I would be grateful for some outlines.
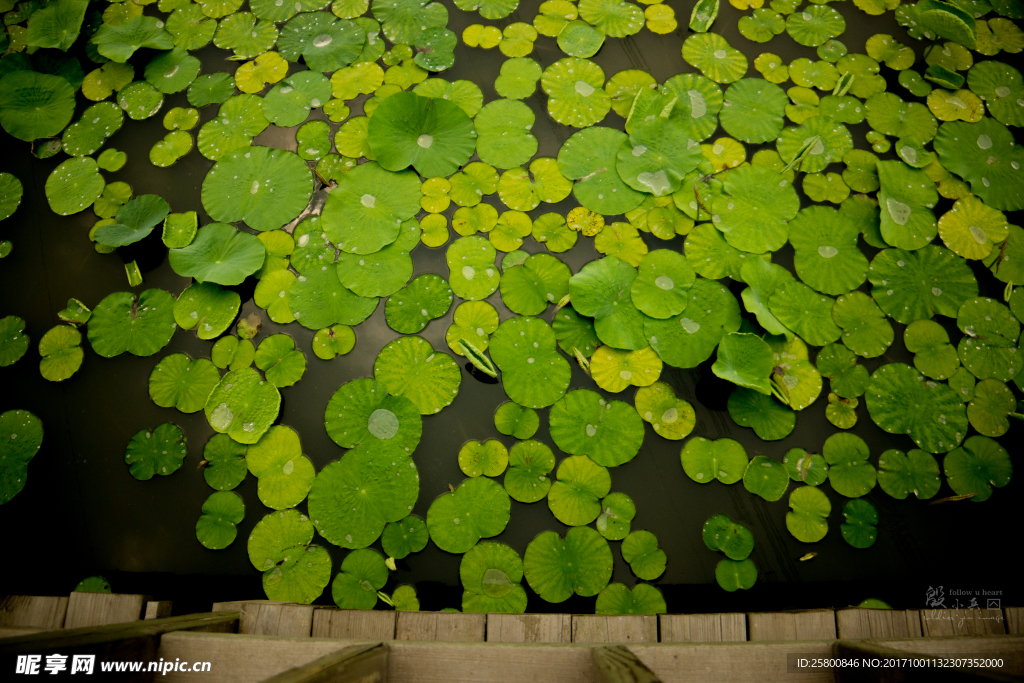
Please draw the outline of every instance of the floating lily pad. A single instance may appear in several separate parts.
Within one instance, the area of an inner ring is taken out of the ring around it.
[[[533,408],[539,408],[551,405],[563,397],[570,381],[571,371],[567,362],[557,352],[555,334],[545,322],[537,318],[527,317],[515,317],[502,323],[491,339],[490,348],[493,361],[502,372],[502,381],[506,394],[518,404]]]
[[[378,592],[387,582],[389,573],[383,557],[377,551],[366,548],[354,550],[347,555],[341,565],[341,570],[332,582],[332,598],[341,609],[373,609],[378,599]]]
[[[297,15],[288,21],[281,29],[281,36],[277,42],[279,52],[284,59],[293,62],[298,61],[300,54],[310,70],[322,72],[332,72],[342,68],[355,61],[362,51],[367,38],[363,28],[350,20],[338,18],[326,12],[305,12]]]
[[[309,492],[308,509],[319,533],[331,543],[347,548],[360,548],[368,546],[380,536],[388,522],[397,522],[410,514],[418,496],[419,477],[415,464],[406,452],[398,446],[374,441],[359,444],[336,461],[325,466],[317,475]]]
[[[1005,382],[1015,378],[1024,363],[1024,359],[1016,345],[1020,335],[1020,325],[1007,306],[987,297],[966,300],[957,314],[957,326],[965,333],[958,345],[958,352],[962,363],[978,379],[994,378]]]
[[[842,340],[847,347],[859,355],[868,358],[880,356],[890,347],[894,339],[894,332],[885,315],[868,295],[856,291],[839,297],[834,305],[832,314],[834,322],[843,329]]]
[[[558,158],[559,169],[565,177],[576,181],[572,191],[580,204],[597,213],[611,215],[622,213],[636,208],[642,201],[644,195],[625,184],[616,173],[601,172],[601,169],[615,168],[617,151],[627,140],[625,133],[609,128],[597,126],[577,132],[560,147]]]
[[[402,559],[413,553],[419,552],[425,548],[429,540],[429,536],[425,521],[416,515],[410,515],[405,518],[396,522],[388,522],[382,534],[381,539],[384,552],[396,559]]]
[[[205,547],[212,550],[219,550],[228,547],[235,539],[237,532],[237,525],[243,520],[245,508],[241,498],[236,493],[225,491],[212,493],[203,504],[202,513],[196,524],[196,538]]]
[[[149,379],[149,393],[155,404],[162,407],[173,407],[184,413],[193,413],[203,409],[209,396],[220,380],[220,374],[210,360],[202,358],[194,360],[181,352],[164,357],[154,368]]]
[[[786,516],[786,522],[787,528],[796,539],[805,543],[813,543],[821,540],[827,534],[828,526],[826,519],[831,511],[831,504],[826,495],[818,488],[811,486],[802,486],[797,488],[790,494],[789,503],[791,510]]]
[[[868,271],[868,261],[856,246],[861,229],[854,221],[838,210],[814,205],[802,210],[789,225],[789,239],[795,250],[794,262],[799,278],[822,293],[834,295],[843,294],[858,287],[866,278]]]
[[[549,447],[538,441],[529,440],[515,444],[509,453],[508,460],[509,467],[504,478],[504,486],[510,497],[519,502],[530,503],[542,500],[548,493],[552,484],[547,475],[555,468],[555,459]]]
[[[679,440],[691,433],[696,421],[695,412],[690,403],[675,396],[670,386],[659,381],[650,386],[640,388],[637,392],[635,400],[636,410],[643,419],[651,423],[657,433],[664,438],[672,440]]]
[[[0,367],[10,366],[21,358],[29,348],[30,338],[25,332],[25,322],[22,318],[15,316],[6,316],[0,320]]]
[[[434,351],[430,343],[420,337],[413,336],[396,339],[381,350],[374,364],[374,376],[392,395],[407,397],[422,414],[433,414],[448,406],[456,397],[461,379],[461,372],[457,364],[446,353]]]
[[[652,581],[656,579],[664,573],[667,557],[664,551],[659,548],[657,538],[651,532],[639,530],[631,533],[623,540],[621,551],[624,559],[629,565],[634,574],[640,579]]]
[[[682,51],[684,61],[698,69],[707,77],[717,83],[731,83],[743,77],[748,67],[748,61],[741,51],[735,49],[721,36],[716,33],[697,33],[684,40]]]
[[[227,434],[240,443],[253,444],[259,440],[277,417],[280,406],[280,395],[276,388],[263,380],[256,370],[247,367],[228,372],[209,396],[205,409],[207,419],[214,431]]]
[[[678,367],[694,367],[708,358],[724,335],[739,330],[740,318],[738,305],[735,299],[722,285],[699,277],[687,292],[689,303],[682,313],[665,320],[646,319],[645,334],[651,346],[666,363]]]
[[[567,266],[555,257],[543,253],[529,256],[520,266],[506,268],[501,280],[501,297],[510,310],[521,315],[538,315],[546,309],[549,303],[558,303],[568,292],[571,272]]]
[[[109,358],[128,351],[134,355],[143,356],[153,355],[169,343],[176,327],[173,316],[174,297],[161,289],[149,289],[136,296],[128,292],[118,292],[107,296],[96,306],[88,325],[88,338],[93,349],[98,355]]]
[[[645,614],[649,615],[665,613],[667,608],[664,598],[657,588],[648,584],[639,583],[631,590],[623,583],[613,583],[604,588],[598,595],[595,610],[595,614],[618,615],[635,614],[640,615]],[[661,7],[664,5],[655,5],[652,7]]]
[[[39,344],[40,364],[40,374],[49,381],[62,381],[71,377],[80,368],[84,355],[81,346],[81,333],[73,327],[66,325],[58,325],[46,332],[40,340]],[[27,347],[28,335],[23,335],[18,339],[23,339]],[[11,316],[0,321],[0,329],[5,321],[14,317]]]
[[[490,479],[479,477],[465,480],[452,492],[446,493],[434,500],[427,513],[427,526],[431,537],[437,546],[446,552],[459,553],[466,552],[476,544],[478,540],[500,534],[506,527],[510,514],[510,498],[502,487]]]
[[[10,410],[0,414],[0,504],[7,503],[22,490],[26,482],[29,462],[35,455],[41,446],[43,438],[42,422],[33,414],[24,410]]]
[[[80,212],[91,206],[99,198],[105,187],[105,182],[95,161],[90,157],[78,157],[64,161],[53,170],[46,180],[45,192],[50,208],[59,215],[67,216]]]
[[[218,340],[211,351],[211,359],[218,368],[223,369],[227,368],[234,370],[249,367],[254,359],[255,347],[249,339],[240,339],[236,336],[228,335]]]
[[[228,223],[242,221],[255,230],[262,231],[278,228],[292,220],[306,207],[313,190],[313,176],[307,165],[295,153],[264,147],[252,147],[228,153],[217,162],[204,179],[202,192],[203,206],[214,220]]]
[[[892,449],[884,452],[879,456],[878,484],[888,495],[901,500],[907,498],[911,492],[919,499],[929,499],[937,493],[941,485],[941,478],[938,464],[932,455],[921,450],[914,449],[905,454],[901,451]]]
[[[585,128],[601,121],[612,107],[608,93],[604,90],[605,78],[603,70],[595,63],[588,60],[575,57],[568,57],[559,60],[545,69],[541,81],[542,88],[548,96],[548,113],[559,123],[579,128]]]
[[[371,443],[375,441],[388,441],[410,454],[418,444],[422,433],[422,423],[418,408],[407,398],[388,394],[383,384],[373,379],[357,379],[341,386],[331,398],[325,411],[325,424],[328,434],[340,447],[352,448],[361,443]]]
[[[771,347],[755,334],[728,333],[722,338],[717,350],[717,358],[711,369],[715,375],[739,386],[747,387],[765,394],[771,394],[771,383],[770,379],[775,363]]]
[[[990,207],[973,195],[968,195],[956,201],[952,208],[940,218],[938,225],[939,234],[946,246],[965,259],[983,259],[989,256],[999,243],[1007,239],[1009,235],[1009,228],[1004,214]]]
[[[991,437],[1000,437],[1009,430],[1010,424],[1008,417],[1012,414],[1016,414],[1017,402],[1011,390],[1004,383],[994,379],[985,379],[977,383],[974,397],[968,405],[967,414],[971,425],[981,434]]]
[[[569,280],[569,292],[577,312],[595,318],[595,330],[600,340],[614,347],[630,350],[639,349],[646,345],[643,335],[643,316],[632,303],[631,286],[636,276],[636,270],[627,263],[613,256],[608,256],[585,266]]]
[[[247,450],[246,446],[238,443],[225,434],[214,434],[206,444],[203,451],[203,458],[207,463],[203,470],[204,479],[210,487],[221,491],[234,489],[244,480],[248,472],[245,456]]]
[[[596,531],[588,527],[573,527],[566,532],[564,539],[552,531],[542,532],[531,541],[524,556],[524,573],[531,588],[545,601],[554,603],[563,602],[575,593],[585,597],[598,594],[608,583],[612,575],[613,565],[612,553],[607,541]]]
[[[942,326],[931,320],[919,320],[908,325],[904,332],[904,342],[907,350],[914,354],[914,366],[923,374],[932,379],[947,379],[961,366],[956,348],[949,343],[949,336]]]
[[[682,466],[688,477],[698,483],[709,483],[716,479],[725,484],[733,484],[741,479],[747,466],[748,459],[745,449],[738,442],[726,438],[713,441],[702,437],[695,437],[687,441],[681,453]]]
[[[419,209],[420,184],[416,174],[408,170],[394,175],[373,162],[359,165],[346,174],[343,182],[329,194],[323,213],[323,229],[329,239],[343,251],[358,254],[372,254],[397,239],[403,222],[413,217]]]
[[[148,480],[157,474],[166,476],[171,474],[180,468],[187,453],[186,441],[181,429],[172,423],[158,425],[154,430],[141,430],[133,436],[125,451],[125,461],[132,476],[140,480]]]
[[[805,483],[810,486],[817,486],[825,482],[828,476],[828,465],[822,455],[807,453],[804,449],[796,448],[786,452],[783,462],[790,477],[793,481]]]
[[[806,7],[804,11],[789,14],[786,21],[786,30],[795,41],[800,44],[813,47],[821,45],[830,39],[842,34],[846,28],[846,23],[841,13],[827,5],[815,5]]]
[[[793,281],[781,284],[769,298],[769,307],[772,314],[784,325],[812,345],[822,346],[838,340],[843,332],[832,319],[832,310],[834,302],[832,298],[818,293],[802,283]]]
[[[74,110],[74,90],[64,78],[28,70],[21,70],[7,73],[0,83],[0,126],[13,137],[30,142],[37,139],[56,136],[70,123]]]
[[[796,413],[773,397],[750,389],[738,387],[730,394],[727,404],[728,411],[733,420],[739,425],[752,428],[757,436],[766,441],[780,440],[792,433],[796,422]]]
[[[985,118],[976,123],[954,122],[942,124],[936,137],[934,147],[943,166],[969,183],[972,191],[990,207],[1007,211],[1024,209],[1024,190],[1020,189],[1021,167],[1024,162],[1024,151],[1013,143],[1013,136],[1005,126],[994,119]]]
[[[715,569],[716,581],[726,591],[733,592],[739,589],[751,589],[756,582],[757,576],[757,569],[753,561],[749,558],[741,561],[735,561],[727,559],[720,560]]]
[[[642,422],[631,405],[618,401],[605,402],[597,393],[586,390],[576,390],[569,393],[553,406],[549,419],[552,438],[561,450],[576,455],[589,455],[597,464],[608,467],[620,465],[632,459],[638,452],[643,439]]]
[[[947,385],[927,380],[912,367],[902,363],[891,363],[876,370],[867,389],[865,396],[869,413],[877,425],[889,433],[908,434],[922,450],[932,453],[947,452],[960,444],[966,434],[967,426],[966,410],[957,393]]]
[[[482,443],[476,440],[472,440],[463,445],[458,454],[459,467],[467,477],[477,477],[483,475],[490,477],[500,476],[505,470],[508,464],[508,451],[502,443],[494,439],[490,439]]]
[[[841,526],[841,533],[845,541],[855,548],[867,548],[873,545],[877,537],[878,514],[876,509],[870,502],[863,500],[849,500],[842,510],[846,521]]]
[[[789,234],[788,222],[797,216],[799,201],[795,190],[790,182],[771,169],[755,166],[747,166],[728,173],[723,184],[723,194],[714,200],[712,220],[716,228],[724,233],[727,242],[738,249],[752,253],[761,253],[778,250],[785,242]]]
[[[829,466],[829,479],[834,490],[841,495],[851,498],[863,496],[874,487],[876,480],[876,471],[869,461],[869,450],[863,439],[851,433],[836,433],[828,438],[822,448],[822,454]]]
[[[994,488],[1006,486],[1011,479],[1012,465],[1008,453],[996,440],[983,436],[972,436],[966,440],[962,446],[951,451],[945,458],[943,464],[948,483],[957,495],[976,494],[971,498],[972,502],[982,502],[990,498]]]
[[[385,308],[388,325],[403,334],[414,334],[424,329],[430,320],[444,316],[450,308],[453,298],[453,292],[444,279],[439,276],[431,274],[423,274],[414,279],[405,287],[392,295],[389,299]]]
[[[419,96],[413,93],[398,93],[384,100],[371,119],[368,131],[368,143],[381,166],[390,171],[400,171],[412,165],[422,177],[449,176],[467,162],[474,149],[475,136],[472,121],[456,104],[440,99]]]
[[[523,576],[523,562],[515,550],[505,544],[485,541],[474,545],[462,558],[459,572],[463,587],[462,611],[466,613],[524,613],[527,605],[527,595],[521,584]]]
[[[881,309],[898,322],[906,323],[929,318],[936,314],[954,317],[964,301],[977,295],[978,285],[975,277],[966,263],[947,250],[934,245],[929,245],[911,252],[893,249],[884,250],[873,259],[869,272],[869,279],[873,285],[872,294]]]
[[[568,526],[583,526],[596,520],[602,512],[599,500],[609,493],[611,486],[611,477],[607,469],[597,464],[589,456],[577,455],[564,459],[559,465],[556,475],[556,480],[548,492],[548,505],[555,518]]]
[[[191,277],[200,282],[210,282],[223,285],[238,285],[248,276],[256,272],[263,264],[266,254],[265,246],[253,235],[237,230],[227,223],[215,223],[203,227],[199,230],[194,241],[186,247],[171,250],[169,256],[170,263],[175,272],[185,277]]]

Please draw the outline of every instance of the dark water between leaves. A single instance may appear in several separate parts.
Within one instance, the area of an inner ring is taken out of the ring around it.
[[[0,170],[13,172],[25,185],[25,201],[14,216],[0,225],[0,238],[12,240],[15,251],[0,263],[0,314],[24,317],[33,345],[22,361],[0,371],[0,409],[25,408],[43,419],[44,446],[30,465],[27,487],[0,511],[5,553],[0,568],[0,593],[66,594],[84,575],[103,574],[118,592],[138,592],[177,601],[177,611],[206,609],[211,600],[263,597],[259,574],[247,560],[245,539],[265,513],[251,476],[237,489],[247,507],[236,541],[224,551],[208,551],[195,540],[194,525],[210,489],[196,467],[212,431],[202,413],[187,415],[153,405],[146,384],[155,362],[173,351],[208,357],[212,343],[183,330],[155,357],[101,359],[86,346],[82,370],[61,385],[40,378],[35,344],[72,296],[93,307],[108,293],[129,289],[121,261],[137,259],[149,286],[179,294],[189,283],[170,270],[158,231],[122,254],[98,255],[87,238],[92,212],[61,218],[48,209],[43,190],[44,180],[64,155],[41,161],[29,157],[27,145],[2,134]],[[671,612],[841,606],[877,596],[898,607],[923,607],[926,588],[942,584],[948,590],[1002,590],[1005,604],[1020,603],[1019,573],[1007,558],[1019,539],[1021,482],[1015,480],[984,503],[959,502],[933,506],[914,499],[896,501],[876,487],[866,498],[880,511],[878,542],[868,550],[853,549],[839,536],[843,498],[824,486],[833,506],[828,537],[810,547],[795,540],[785,528],[786,498],[769,504],[738,485],[698,484],[685,476],[678,460],[682,442],[663,440],[645,422],[645,441],[635,460],[612,470],[613,489],[632,496],[638,511],[631,528],[653,531],[668,556],[667,572],[658,580]],[[285,389],[279,422],[295,429],[317,470],[343,454],[323,429],[324,408],[335,389],[351,379],[370,376],[377,351],[399,335],[385,325],[383,303],[358,330],[353,352],[326,363],[310,353],[313,332],[295,324],[280,326],[265,319],[259,338],[278,332],[291,334],[308,359],[307,371],[300,383]],[[422,479],[416,513],[423,516],[433,499],[464,479],[455,457],[465,440],[497,438],[510,447],[514,441],[494,429],[493,410],[506,399],[501,384],[477,380],[465,369],[457,400],[440,414],[424,418],[423,438],[414,456]],[[666,368],[661,378],[697,409],[696,435],[740,440],[750,454],[780,458],[795,446],[817,453],[834,428],[824,418],[828,384],[815,404],[800,413],[793,433],[781,442],[764,442],[731,420],[724,408],[730,386],[710,374],[710,361],[693,370]],[[144,122],[129,121],[106,145],[128,152],[127,166],[106,178],[128,182],[136,194],[159,193],[175,211],[198,210],[201,224],[210,222],[201,207],[200,186],[211,164],[194,150],[171,168],[159,169],[148,163],[149,148],[163,137],[162,114],[173,106],[188,106],[184,93],[167,97],[160,114]],[[692,69],[679,54],[692,4],[672,1],[681,28],[666,37],[645,31],[624,40],[609,39],[595,58],[609,76],[628,68],[647,70],[660,82]],[[715,513],[725,513],[753,530],[759,578],[753,590],[728,595],[714,583],[714,568],[721,556],[703,546],[700,533],[703,522]],[[169,420],[181,426],[189,441],[185,465],[171,476],[140,482],[130,476],[122,455],[131,435]],[[431,546],[399,563],[385,592],[402,583],[415,583],[424,610],[460,606],[459,560]],[[735,28],[741,13],[724,2],[714,28],[752,61],[760,52],[815,59],[814,50],[796,45],[785,33],[762,45],[745,40]],[[909,38],[891,17],[868,17],[850,3],[835,4],[848,21],[841,39],[852,52],[862,52],[869,35],[888,32],[920,53],[923,44]],[[476,81],[488,101],[498,98],[492,86],[504,57],[498,50],[469,49],[459,41],[455,67],[441,76]],[[523,553],[532,537],[546,528],[565,532],[543,502],[530,505],[513,502],[509,527],[496,539]],[[537,114],[538,156],[553,156],[573,131],[548,119],[542,91],[525,100]],[[873,425],[861,400],[855,432],[868,443],[874,460],[886,448],[912,449],[910,438],[888,435]],[[459,35],[468,24],[531,21],[539,1],[529,0],[504,21],[488,22],[450,6],[449,28]],[[419,246],[413,253],[415,273],[448,274],[444,249]],[[238,65],[212,46],[199,51],[204,73],[231,71]],[[599,255],[586,238],[560,257],[575,272]],[[550,606],[530,593],[529,611],[593,611],[593,597]],[[295,129],[270,126],[256,143],[295,150]],[[420,334],[441,351],[454,308],[432,323]],[[871,371],[885,362],[910,359],[902,344],[902,325],[894,324],[897,339],[886,356],[862,362]],[[544,67],[563,56],[552,38],[539,37],[532,56]],[[1002,287],[984,270],[976,269],[982,294],[1001,299]],[[1024,436],[1024,427],[1015,422],[1001,442],[1015,455]],[[258,310],[251,300],[254,280],[239,286],[243,316]],[[635,582],[617,549],[613,581]],[[597,388],[574,363],[572,388]],[[682,249],[682,237],[666,243],[644,234],[650,248]],[[857,146],[865,149],[866,124],[850,127]],[[545,409],[536,438],[551,446]],[[883,69],[892,91],[910,99],[895,81],[895,72]],[[572,200],[529,213],[567,212]],[[511,316],[496,293],[488,299],[505,319]],[[776,262],[792,267],[789,247],[776,254]],[[331,551],[336,571],[345,552],[321,541]],[[960,334],[950,319],[941,319],[955,344]],[[622,120],[612,112],[603,125],[622,127]],[[544,249],[528,237],[523,248],[533,253]],[[213,117],[217,106],[201,109],[202,123]],[[609,397],[633,402],[631,390]],[[818,556],[804,563],[798,559],[812,549]],[[953,494],[945,483],[936,498]],[[317,602],[330,603],[329,587]],[[743,287],[730,283],[736,298]],[[761,146],[747,146],[748,158]]]

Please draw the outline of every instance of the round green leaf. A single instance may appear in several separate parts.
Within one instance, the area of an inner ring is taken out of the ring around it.
[[[613,568],[613,557],[607,541],[596,531],[588,527],[573,527],[566,532],[564,539],[551,530],[540,533],[528,544],[524,559],[524,573],[531,588],[545,601],[554,603],[563,602],[575,593],[584,597],[598,594],[609,583]]]
[[[206,417],[214,431],[227,434],[239,443],[254,444],[265,434],[278,415],[281,401],[279,392],[272,384],[264,381],[255,369],[246,367],[226,373],[208,398],[205,408]]]
[[[575,455],[588,455],[597,464],[606,467],[614,467],[630,461],[639,450],[643,440],[643,424],[635,409],[628,404],[620,401],[606,401],[596,392],[582,389],[569,392],[552,406],[549,417],[549,426],[552,439],[562,451]]]
[[[133,436],[125,451],[125,461],[129,466],[129,470],[132,476],[140,480],[150,480],[155,474],[168,475],[176,471],[180,468],[187,453],[186,441],[181,429],[172,423],[158,425],[154,430],[141,430]]]
[[[502,487],[490,479],[478,477],[464,480],[453,492],[445,493],[434,500],[427,512],[427,525],[431,538],[440,549],[453,553],[464,553],[474,546],[478,540],[498,535],[504,530],[509,520],[511,503],[508,495]]]

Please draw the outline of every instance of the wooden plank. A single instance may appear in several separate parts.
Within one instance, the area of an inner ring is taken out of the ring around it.
[[[166,618],[171,616],[173,601],[147,601],[144,613],[144,619],[149,619]]]
[[[64,629],[74,629],[95,626],[101,626],[135,621],[141,619],[147,595],[80,592],[70,593],[64,625]]]
[[[259,600],[214,603],[213,607],[214,611],[230,610],[239,611],[241,615],[238,632],[243,634],[306,637],[311,636],[314,606],[294,603]]]
[[[0,639],[37,633],[45,631],[44,629],[15,627],[6,627],[0,626]]]
[[[894,610],[849,608],[835,611],[838,637],[842,639],[895,638],[922,637],[921,619],[919,610]]]
[[[63,627],[69,599],[67,596],[5,596],[0,601],[0,627],[27,628],[46,630],[58,629]]]
[[[263,683],[383,683],[387,681],[388,648],[382,643],[360,645],[352,645],[266,679]]]
[[[312,631],[311,636],[317,638],[391,640],[395,637],[396,612],[380,610],[343,610],[336,608],[325,608],[319,607],[313,611]]]
[[[834,675],[831,669],[798,672],[790,667],[797,657],[831,657],[832,640],[794,643],[737,643],[669,644],[633,645],[629,648],[640,660],[666,683],[832,683]]]
[[[487,615],[486,642],[523,643],[567,643],[572,641],[572,617],[568,614],[514,614],[492,613]]]
[[[528,683],[591,683],[593,679],[593,666],[589,647],[572,644],[476,643],[436,643],[397,640],[389,645],[389,683],[507,683],[524,681]]]
[[[1002,611],[998,609],[930,609],[921,611],[922,635],[927,636],[946,636],[987,635],[1006,634]]]
[[[458,642],[481,642],[485,640],[486,614],[426,612],[409,612],[403,611],[397,613],[395,639],[403,640]]]
[[[601,647],[594,647],[591,652],[594,668],[594,682],[599,683],[662,683],[662,681],[628,649],[620,644]]]
[[[174,631],[186,630],[216,632],[233,631],[237,627],[239,612],[220,612],[185,615],[163,619],[148,620],[94,627],[48,631],[29,635],[0,639],[0,656],[27,653],[40,653],[78,649],[89,646],[133,639],[143,639]]]
[[[659,615],[660,633],[660,642],[669,643],[695,642],[699,643],[722,642],[743,642],[747,640],[747,632],[746,613],[724,613],[722,614],[695,614]]]
[[[984,668],[923,667],[901,667],[884,669],[856,667],[836,669],[836,681],[843,683],[858,683],[862,681],[883,681],[887,683],[947,681],[1019,681],[1024,672],[1024,638],[1001,635],[968,637],[960,636],[908,639],[838,640],[833,647],[834,656],[838,658],[864,657],[873,659],[938,658],[947,659],[960,657],[967,658],[1001,659],[1003,666]]]
[[[1007,633],[1020,635],[1024,633],[1024,608],[1020,607],[1006,607],[1004,613]]]
[[[807,611],[758,613],[747,614],[749,641],[792,641],[836,639],[835,613],[831,610],[809,610]]]
[[[657,617],[653,615],[572,615],[572,641],[579,643],[657,643]]]
[[[163,634],[157,656],[167,661],[211,662],[211,670],[206,677],[197,677],[194,673],[172,672],[160,677],[160,683],[195,683],[202,678],[219,683],[252,683],[313,661],[357,642],[332,639],[234,634],[205,634],[185,632]]]

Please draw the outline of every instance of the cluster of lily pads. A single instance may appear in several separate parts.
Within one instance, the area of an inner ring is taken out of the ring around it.
[[[649,423],[658,438],[682,442],[681,467],[694,483],[736,484],[771,503],[788,496],[787,530],[802,543],[824,539],[832,506],[821,485],[846,498],[841,535],[853,548],[868,548],[877,539],[878,513],[863,497],[878,485],[893,498],[932,498],[945,480],[956,495],[981,502],[1010,481],[1012,461],[998,439],[1008,431],[1024,376],[1019,343],[1024,297],[1024,234],[1004,213],[1024,210],[1024,155],[1010,128],[1024,125],[1024,81],[1015,67],[990,57],[1024,50],[1019,0],[853,0],[867,15],[895,12],[924,57],[889,34],[873,35],[860,55],[839,42],[846,19],[826,2],[733,0],[744,39],[761,44],[784,32],[818,56],[785,62],[769,52],[751,61],[716,32],[719,0],[700,0],[692,10],[681,56],[694,69],[661,82],[635,68],[607,76],[593,58],[609,39],[677,30],[674,9],[658,2],[547,0],[530,23],[472,24],[460,36],[470,49],[498,48],[506,57],[489,103],[478,84],[431,76],[453,66],[456,43],[444,5],[424,0],[249,0],[169,0],[111,3],[101,13],[82,0],[7,4],[0,67],[0,126],[42,158],[65,154],[44,187],[51,210],[65,217],[91,209],[98,219],[88,235],[103,254],[149,239],[159,225],[172,270],[193,282],[179,294],[144,287],[137,264],[126,267],[132,291],[114,292],[91,308],[74,298],[39,343],[41,374],[51,382],[70,379],[84,360],[81,328],[97,356],[154,356],[181,327],[212,343],[209,359],[174,353],[158,359],[148,380],[155,405],[205,415],[215,434],[204,446],[203,476],[213,490],[195,523],[197,540],[213,551],[233,544],[246,507],[233,490],[251,473],[267,513],[248,536],[248,555],[270,599],[310,603],[327,589],[342,608],[419,609],[413,586],[382,592],[396,564],[431,543],[461,556],[462,610],[524,612],[528,586],[546,602],[595,595],[598,613],[657,613],[667,608],[655,585],[668,560],[653,533],[630,528],[637,506],[612,484],[612,470],[638,455]],[[340,386],[325,407],[324,428],[345,454],[317,472],[294,429],[278,424],[282,389],[302,381],[308,358],[286,333],[257,338],[260,316],[239,320],[238,284],[256,278],[254,301],[272,321],[313,329],[314,364],[346,355],[382,298],[387,325],[402,335],[379,350],[372,375]],[[515,442],[470,440],[454,455],[467,479],[435,498],[423,519],[412,513],[420,491],[416,449],[429,419],[456,402],[464,366],[499,380],[510,401],[496,407],[493,426]],[[194,150],[212,163],[202,185],[202,207],[213,222],[200,227],[197,212],[104,178],[124,166],[126,154],[103,146],[125,121],[154,117],[168,95],[185,91],[191,108],[172,107],[162,119],[168,134],[148,152],[151,164],[166,168]],[[733,420],[769,443],[791,435],[800,412],[818,404],[836,429],[817,453],[791,448],[782,459],[748,455],[738,441],[695,436],[696,410],[661,379],[662,369],[704,366],[732,386],[726,407]],[[43,433],[38,420],[23,410],[0,415],[0,503],[20,492]],[[751,530],[721,514],[704,524],[704,543],[725,556],[714,573],[725,591],[752,587],[757,577]],[[170,421],[134,435],[124,454],[129,473],[141,480],[174,474],[187,454],[184,431]],[[515,506],[544,501],[565,532],[543,531],[521,553],[499,541]],[[571,132],[555,157],[538,157],[531,97]],[[861,399],[876,426],[918,447],[872,455],[854,428]],[[23,320],[0,319],[0,367],[16,362],[30,347]],[[241,63],[233,73],[205,73],[193,52],[211,42]],[[457,8],[496,22],[518,9],[516,0],[459,0]],[[412,277],[415,249],[442,249],[448,271]],[[574,272],[557,255],[573,248],[582,234],[602,256]],[[296,152],[253,144],[271,125],[295,128]],[[15,212],[23,191],[17,177],[1,174],[0,221]],[[417,334],[454,309],[443,350]],[[539,37],[554,38],[564,56],[545,65],[530,56]],[[638,582],[611,584],[614,544]],[[1006,285],[1002,300],[982,296],[975,272]],[[315,536],[349,551],[337,571]],[[887,361],[899,333],[914,364]],[[536,436],[543,409],[559,456]],[[859,147],[849,126],[866,122],[871,130]],[[590,378],[573,388],[573,362]],[[772,260],[792,249],[792,270]],[[96,64],[87,74],[77,53]]]

